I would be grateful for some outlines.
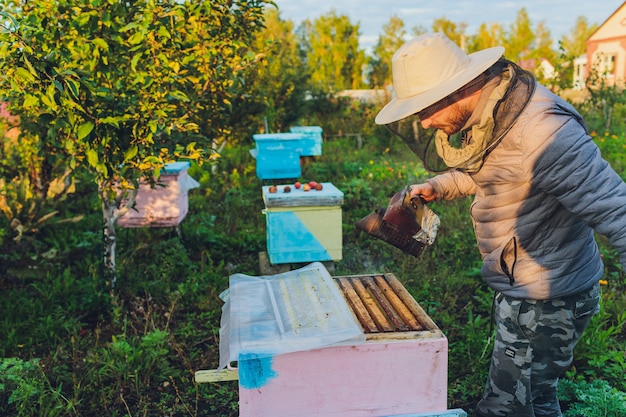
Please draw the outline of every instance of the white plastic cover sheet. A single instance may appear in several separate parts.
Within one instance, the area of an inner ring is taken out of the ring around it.
[[[315,262],[302,268],[284,273],[270,276],[250,276],[242,274],[230,275],[229,289],[223,292],[219,297],[225,301],[222,312],[220,332],[220,360],[219,369],[223,369],[232,362],[237,361],[240,354],[252,354],[258,357],[270,356],[331,346],[359,344],[365,342],[365,335],[349,307],[339,288],[322,263]]]

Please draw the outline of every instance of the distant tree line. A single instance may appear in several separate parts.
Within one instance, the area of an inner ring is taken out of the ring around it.
[[[378,89],[388,87],[391,83],[391,56],[408,38],[430,31],[441,31],[469,53],[497,45],[505,47],[505,57],[518,63],[548,60],[557,70],[556,78],[549,80],[555,89],[566,89],[572,87],[574,59],[585,53],[585,41],[597,28],[597,24],[590,24],[584,16],[578,17],[570,32],[555,42],[545,22],[532,23],[526,8],[520,9],[514,22],[508,27],[494,22],[482,23],[475,34],[467,33],[467,22],[454,22],[444,17],[435,20],[429,29],[418,23],[409,29],[400,17],[393,15],[383,27],[378,40],[369,55],[359,44],[360,24],[351,22],[349,17],[332,10],[313,20],[305,20],[296,29],[291,21],[282,19],[280,11],[268,6],[265,13],[266,26],[255,46],[265,54],[261,64],[251,69],[249,86],[257,92],[250,95],[256,104],[253,108],[261,112],[255,116],[257,126],[261,126],[269,120],[269,130],[280,132],[312,109],[304,103],[304,99],[335,94],[343,90],[367,88]],[[545,76],[538,69],[535,74],[540,81],[544,81]]]

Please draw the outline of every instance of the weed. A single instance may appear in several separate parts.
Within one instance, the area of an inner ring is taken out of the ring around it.
[[[613,388],[606,380],[596,379],[591,382],[562,380],[559,386],[559,399],[566,404],[563,414],[564,417],[621,417],[626,415],[626,393]]]
[[[0,409],[0,413],[5,415],[26,416],[45,416],[50,417],[68,415],[77,415],[74,405],[63,396],[60,386],[53,387],[44,372],[38,359],[27,361],[16,358],[5,358],[0,361]]]
[[[604,294],[603,299],[604,305],[600,313],[593,318],[588,328],[575,348],[575,359],[574,366],[567,375],[581,374],[587,378],[596,378],[600,376],[619,389],[626,390],[626,384],[624,377],[626,370],[626,355],[621,347],[624,343],[620,341],[620,336],[626,325],[626,313],[623,309],[617,314],[611,314],[610,310],[613,308],[612,299]]]

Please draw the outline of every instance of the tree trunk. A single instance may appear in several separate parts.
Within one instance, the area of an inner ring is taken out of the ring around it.
[[[222,151],[225,147],[228,141],[224,140],[220,142],[222,143],[219,143],[214,140],[213,142],[212,140],[212,144],[211,148],[214,149],[217,154],[221,154]],[[213,164],[211,168],[211,173],[216,174],[217,172],[217,164]]]
[[[115,254],[117,241],[115,223],[117,219],[117,208],[115,202],[103,198],[102,202],[103,218],[104,222],[103,229],[103,253],[104,271],[105,277],[109,282],[112,290],[114,287],[117,279],[116,272],[116,261]]]
[[[103,216],[103,261],[105,278],[109,281],[112,290],[115,285],[117,277],[116,272],[116,246],[117,242],[116,229],[116,222],[119,217],[124,215],[134,205],[137,193],[137,189],[133,190],[118,190],[116,198],[112,200],[106,197],[107,192],[101,192],[101,196]]]

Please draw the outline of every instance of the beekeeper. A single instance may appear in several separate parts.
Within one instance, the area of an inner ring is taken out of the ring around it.
[[[603,273],[603,265],[593,231],[606,236],[621,255],[621,264],[626,266],[626,185],[604,159],[589,135],[584,121],[572,106],[535,81],[532,75],[504,57],[504,47],[493,47],[467,55],[442,33],[422,35],[405,43],[392,57],[393,99],[377,114],[376,123],[387,126],[402,138],[422,160],[426,168],[440,173],[422,184],[411,185],[411,193],[428,202],[475,196],[470,211],[482,260],[482,275],[495,294],[494,300],[496,333],[488,380],[476,410],[478,416],[561,416],[557,393],[558,378],[571,364],[575,345],[592,318],[599,310],[599,282]]]

